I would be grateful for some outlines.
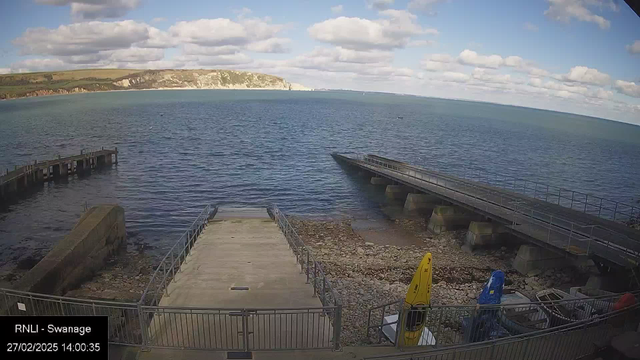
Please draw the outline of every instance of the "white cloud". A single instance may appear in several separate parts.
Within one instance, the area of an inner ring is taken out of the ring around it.
[[[539,30],[538,26],[529,22],[525,22],[523,26],[524,29],[527,30],[531,31],[536,32]]]
[[[490,55],[488,56],[480,55],[474,51],[466,49],[462,51],[459,55],[458,59],[462,64],[488,68],[497,68],[503,65],[504,61],[502,57],[498,55]]]
[[[224,18],[219,18],[215,19],[202,19],[191,21],[181,21],[170,27],[168,31],[171,35],[183,42],[197,44],[203,46],[221,46],[230,45],[243,46],[253,42],[269,39],[273,37],[282,30],[283,26],[271,24],[264,20],[258,19],[242,19],[238,22]]]
[[[456,62],[455,58],[447,54],[433,54],[425,56],[421,64],[422,69],[433,72],[450,71],[456,69],[460,67]]]
[[[472,77],[477,80],[485,82],[494,83],[499,83],[506,84],[514,82],[514,78],[513,80],[510,74],[502,74],[492,73],[484,69],[479,68],[475,68],[472,72]]]
[[[389,50],[395,48],[403,48],[408,44],[412,36],[424,34],[438,34],[436,29],[423,29],[416,21],[417,17],[406,10],[385,10],[380,12],[384,19],[372,20],[354,17],[339,17],[314,24],[308,28],[309,35],[316,40],[334,45],[357,50],[378,49]]]
[[[50,5],[61,6],[71,5],[71,13],[74,18],[78,20],[87,20],[105,18],[115,18],[122,17],[130,11],[139,7],[142,1],[140,0],[36,0],[37,3]]]
[[[458,72],[444,72],[441,77],[445,80],[453,82],[463,83],[467,82],[471,80],[470,76],[466,74]]]
[[[181,62],[189,63],[195,67],[212,67],[224,65],[238,65],[247,64],[252,62],[251,58],[245,54],[241,53],[237,53],[233,54],[212,56],[188,56],[178,57],[177,60]]]
[[[291,40],[287,38],[281,38],[276,37],[251,43],[246,46],[246,49],[250,51],[262,53],[285,53],[290,52],[289,44],[291,43]]]
[[[158,61],[164,59],[164,50],[155,48],[129,48],[127,49],[121,49],[110,52],[108,59],[111,62],[127,62],[138,63],[143,64],[152,61]]]
[[[241,51],[241,48],[237,46],[229,45],[214,47],[209,47],[192,44],[186,44],[182,46],[182,54],[187,55],[201,55],[210,56],[225,55],[234,54]]]
[[[618,12],[619,8],[616,3],[611,0],[547,0],[550,6],[544,13],[547,17],[557,21],[569,23],[572,18],[586,22],[592,22],[596,24],[602,29],[608,29],[610,26],[610,21],[599,15],[594,14],[588,7],[596,7],[600,9],[607,7],[611,10]]]
[[[60,70],[69,69],[69,65],[59,59],[54,59],[47,58],[43,59],[27,59],[16,62],[11,65],[12,72],[20,72],[43,71]]]
[[[409,47],[423,47],[432,46],[436,44],[437,43],[433,40],[412,40],[414,41],[410,41],[407,45]]]
[[[0,74],[7,74],[11,73],[11,68],[0,68]]]
[[[167,20],[166,18],[162,17],[155,17],[157,18],[153,18],[152,21],[153,23],[164,22]]]
[[[56,29],[36,28],[29,28],[18,38],[12,42],[21,48],[21,53],[28,55],[44,55],[65,56],[89,54],[109,50],[113,50],[131,47],[135,43],[151,40],[150,28],[147,24],[128,20],[117,22],[104,22],[94,21],[60,26]]]
[[[393,5],[394,1],[395,0],[365,0],[366,3],[368,8],[371,9],[384,10],[389,8]]]
[[[338,5],[331,7],[331,12],[335,14],[337,14],[342,13],[343,9],[343,5]]]
[[[640,40],[636,40],[631,44],[626,46],[626,50],[631,54],[640,54]]]
[[[411,10],[413,10],[429,14],[430,15],[435,15],[435,11],[433,11],[434,6],[439,3],[445,1],[443,0],[413,0],[409,2],[408,7]]]
[[[629,82],[621,80],[616,80],[614,84],[614,88],[619,92],[626,95],[633,97],[640,98],[640,85],[637,84],[633,82]]]
[[[555,78],[565,81],[572,82],[576,82],[588,84],[599,85],[606,85],[610,83],[611,79],[609,75],[604,73],[599,72],[597,69],[594,69],[583,66],[575,66],[570,69],[569,73],[562,75],[556,75]]]

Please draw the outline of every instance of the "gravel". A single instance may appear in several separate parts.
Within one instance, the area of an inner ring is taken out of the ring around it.
[[[433,270],[432,305],[450,305],[475,304],[484,283],[494,269],[502,269],[507,275],[507,287],[514,288],[531,297],[541,289],[563,285],[583,284],[586,280],[584,273],[572,268],[535,273],[528,277],[520,275],[510,265],[517,252],[517,245],[500,247],[471,254],[460,249],[467,231],[455,231],[434,235],[427,231],[423,220],[396,220],[390,227],[407,231],[422,240],[422,244],[402,247],[366,242],[351,229],[351,220],[327,221],[310,220],[291,217],[290,221],[304,242],[311,247],[316,259],[321,262],[335,289],[343,301],[343,330],[341,342],[345,345],[359,345],[369,342],[365,339],[368,308],[404,298],[409,283],[420,261],[426,252],[431,252],[433,257]]]

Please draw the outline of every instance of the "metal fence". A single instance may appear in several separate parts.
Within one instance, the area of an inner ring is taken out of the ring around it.
[[[520,359],[525,360],[575,360],[594,353],[599,347],[596,343],[605,344],[613,337],[626,331],[636,331],[640,317],[640,304],[628,308],[611,312],[574,323],[564,325],[559,327],[506,338],[448,347],[440,349],[433,349],[368,357],[365,359],[425,360],[464,360],[481,359],[504,360]]]
[[[139,302],[141,305],[154,306],[159,304],[163,294],[168,294],[168,286],[175,276],[180,270],[181,265],[186,259],[194,245],[198,237],[204,229],[210,217],[214,216],[218,208],[207,205],[176,243],[172,246],[160,262],[143,293]]]
[[[158,347],[237,351],[270,350],[324,349],[336,349],[339,342],[339,328],[333,327],[337,307],[257,309],[222,309],[179,307],[141,307],[145,319],[151,319],[145,344],[150,347]]]
[[[4,289],[0,289],[0,315],[28,315],[32,316],[43,315],[66,316],[88,315],[93,316],[107,316],[109,325],[109,342],[114,344],[143,345],[143,332],[141,326],[139,308],[136,304],[80,299],[48,295]]]
[[[640,256],[640,242],[600,226],[586,225],[571,221],[555,214],[548,213],[544,207],[538,208],[532,207],[522,199],[504,192],[479,184],[403,164],[393,161],[381,160],[377,157],[363,156],[356,156],[352,158],[362,163],[364,167],[374,171],[378,168],[393,170],[395,178],[402,179],[405,183],[420,187],[426,186],[436,193],[442,194],[453,200],[501,218],[511,222],[510,230],[530,237],[555,247],[563,249],[574,254],[587,256],[596,252],[618,263],[628,261],[625,257],[629,257],[635,260]],[[620,253],[624,255],[620,260]]]
[[[368,314],[366,340],[373,343],[385,343],[390,345],[391,340],[396,347],[409,347],[403,342],[405,329],[412,326],[406,322],[419,320],[426,327],[423,333],[424,345],[443,347],[478,342],[498,338],[505,338],[552,328],[578,322],[612,312],[615,304],[624,294],[612,294],[612,295],[552,301],[544,301],[514,304],[441,306],[405,308],[403,300],[380,305],[370,309]],[[395,339],[389,339],[383,333],[391,327],[402,330],[395,332]],[[397,320],[385,321],[386,316],[397,314]],[[633,296],[638,296],[640,292],[633,292]]]

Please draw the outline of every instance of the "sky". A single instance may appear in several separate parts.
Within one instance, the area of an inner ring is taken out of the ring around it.
[[[200,68],[235,69],[276,75],[311,88],[346,89],[362,91],[379,91],[445,98],[482,101],[568,112],[640,124],[640,18],[621,0],[315,0],[247,0],[225,1],[199,0],[0,0],[0,73],[59,70],[86,68],[187,69]]]

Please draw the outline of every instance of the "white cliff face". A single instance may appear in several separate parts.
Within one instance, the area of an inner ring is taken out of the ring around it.
[[[130,75],[126,78],[114,81],[113,85],[123,88],[148,89],[172,88],[195,89],[266,89],[289,90],[312,90],[299,84],[291,84],[282,78],[270,75],[248,72],[229,70],[159,70],[157,71],[146,71]]]

